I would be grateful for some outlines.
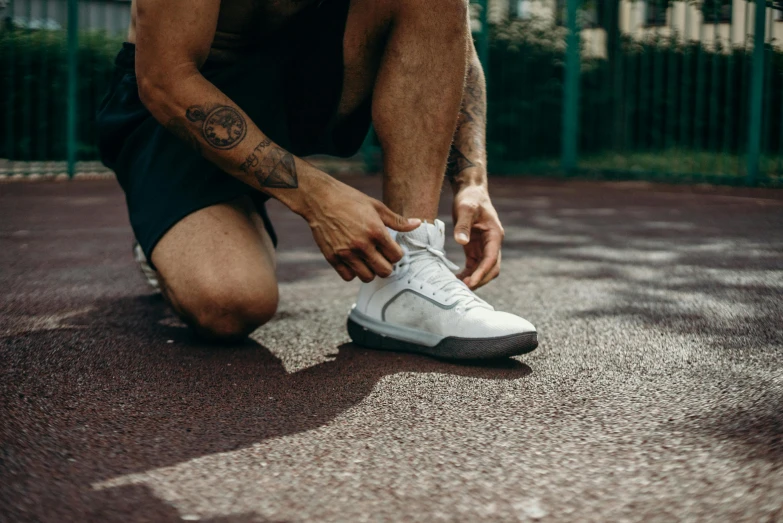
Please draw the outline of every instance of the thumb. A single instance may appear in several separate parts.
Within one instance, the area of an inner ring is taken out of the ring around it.
[[[461,213],[459,216],[455,225],[454,235],[456,242],[462,245],[467,245],[470,240],[471,229],[473,224],[473,213]]]
[[[419,227],[422,223],[420,219],[411,218],[409,219],[402,216],[392,211],[387,207],[385,205],[381,204],[378,210],[379,211],[379,215],[383,223],[388,227],[399,232],[409,232]]]

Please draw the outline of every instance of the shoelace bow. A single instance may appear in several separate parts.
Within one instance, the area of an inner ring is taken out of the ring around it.
[[[464,301],[465,311],[478,306],[492,309],[492,307],[473,293],[465,283],[458,279],[452,271],[457,271],[459,267],[446,258],[445,252],[436,249],[427,244],[409,238],[405,240],[420,250],[405,249],[410,261],[411,269],[416,271],[412,273],[412,278],[421,277],[431,285],[441,291],[447,291],[459,301]],[[441,270],[439,263],[441,263],[449,270]]]

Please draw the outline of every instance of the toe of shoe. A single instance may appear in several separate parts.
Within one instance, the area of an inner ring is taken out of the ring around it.
[[[496,337],[520,334],[535,333],[536,329],[534,325],[525,319],[516,315],[504,312],[484,310],[477,310],[474,319],[476,325],[482,336],[489,337]]]
[[[507,326],[508,333],[513,334],[532,333],[536,332],[536,327],[529,321],[521,317],[508,313],[500,312],[504,317],[504,322]]]

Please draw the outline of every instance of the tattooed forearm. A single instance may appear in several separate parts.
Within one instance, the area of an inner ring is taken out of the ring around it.
[[[186,110],[186,117],[189,121],[200,124],[203,139],[211,146],[217,149],[231,149],[240,143],[244,138],[247,132],[247,123],[239,111],[232,107],[220,105],[208,108],[203,106],[193,105]]]
[[[254,174],[255,169],[261,160],[261,153],[264,148],[268,147],[272,142],[266,138],[256,146],[252,152],[239,167],[239,169],[248,174]]]
[[[476,64],[471,63],[468,70],[465,87],[465,90],[461,112],[463,116],[463,123],[466,121],[472,122],[477,121],[484,124],[486,119],[486,99],[484,91],[484,86]]]
[[[198,140],[182,121],[176,118],[171,118],[165,127],[175,136],[180,139],[190,148],[199,153],[201,152]]]
[[[452,145],[447,162],[446,177],[452,182],[456,181],[457,175],[464,170],[475,166],[456,146]]]
[[[265,155],[262,151],[271,145],[271,140],[263,139],[240,166],[240,170],[255,177],[258,182],[262,187],[275,188],[298,188],[298,183],[295,160],[292,154],[277,146],[273,146]]]
[[[463,181],[464,176],[458,176],[464,171],[484,164],[485,156],[486,103],[483,78],[480,67],[477,62],[472,62],[469,66],[466,77],[463,99],[458,118],[454,141],[448,157],[446,175],[450,182],[455,183]],[[468,176],[474,178],[476,173],[484,177],[480,170]]]
[[[463,100],[458,118],[458,129],[465,124],[474,122],[474,119],[468,110],[467,110],[465,102]]]

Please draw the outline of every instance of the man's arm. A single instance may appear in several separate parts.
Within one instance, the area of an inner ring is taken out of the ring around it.
[[[486,187],[487,183],[485,134],[486,130],[486,98],[485,79],[483,69],[473,47],[468,65],[462,104],[458,118],[457,129],[448,160],[446,175],[456,192],[462,187],[470,185],[478,185]]]
[[[140,0],[137,5],[136,34],[137,41],[136,70],[141,100],[155,118],[173,133],[223,170],[255,188],[273,196],[300,215],[305,209],[304,195],[327,181],[327,176],[271,142],[240,108],[200,74],[199,69],[207,58],[216,28],[220,0]],[[302,186],[303,191],[286,191]]]
[[[326,258],[344,279],[349,280],[356,276],[368,282],[376,275],[389,276],[392,264],[402,258],[401,248],[390,238],[385,225],[402,232],[418,227],[420,220],[407,220],[391,211],[381,203],[334,179],[271,141],[232,100],[200,74],[199,69],[207,59],[216,29],[221,0],[138,0],[136,15],[136,71],[140,98],[153,116],[168,129],[228,174],[275,198],[308,221],[316,241]]]
[[[504,231],[488,194],[486,158],[486,93],[484,72],[474,47],[471,46],[463,99],[454,140],[448,159],[446,175],[452,186],[454,193],[453,215],[456,241],[464,246],[466,257],[466,268],[458,276],[471,288],[481,287],[498,276],[500,269],[500,252]]]

